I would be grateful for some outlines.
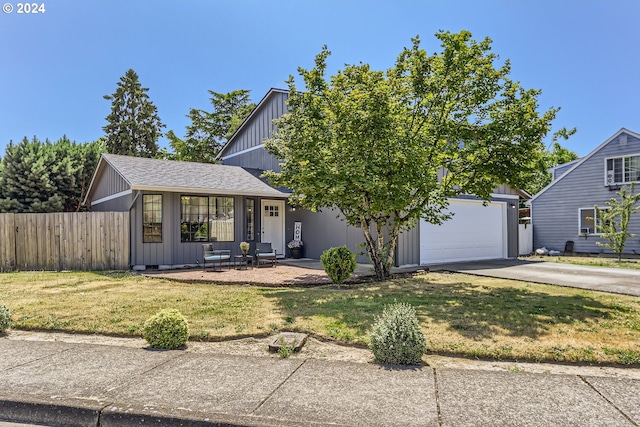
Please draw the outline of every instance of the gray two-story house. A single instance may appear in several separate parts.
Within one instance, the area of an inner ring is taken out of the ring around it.
[[[287,201],[288,191],[271,187],[260,175],[265,170],[279,170],[278,161],[264,149],[264,140],[270,137],[275,129],[272,121],[286,113],[288,90],[271,89],[242,124],[219,153],[217,165],[105,155],[100,160],[86,199],[92,210],[130,211],[130,253],[132,266],[174,266],[195,265],[202,257],[202,243],[213,243],[216,249],[228,249],[238,255],[241,240],[250,243],[252,252],[256,242],[270,242],[280,256],[288,256],[287,241],[294,239],[294,230],[301,230],[305,257],[317,258],[329,247],[345,245],[358,256],[359,263],[368,261],[361,244],[364,240],[362,229],[348,225],[335,210],[326,209],[321,212],[312,212],[292,207]],[[395,255],[396,265],[413,265],[457,261],[516,257],[518,253],[518,202],[523,193],[503,185],[496,189],[491,201],[486,204],[473,197],[462,197],[450,200],[450,210],[456,215],[440,227],[421,221],[412,229],[400,235]]]
[[[615,196],[622,186],[640,182],[640,134],[623,128],[605,141],[585,157],[552,169],[553,180],[549,185],[533,197],[530,202],[535,248],[545,247],[553,250],[564,251],[568,241],[573,243],[573,251],[581,253],[612,253],[608,249],[598,246],[595,242],[604,242],[598,223],[596,206],[601,209],[606,207],[606,202]],[[640,214],[631,218],[629,231],[637,236],[628,240],[624,252],[628,254],[640,254]]]

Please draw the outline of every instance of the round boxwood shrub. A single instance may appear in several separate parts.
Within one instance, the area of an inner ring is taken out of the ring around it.
[[[382,363],[410,365],[419,364],[426,351],[426,341],[418,321],[414,307],[405,303],[396,303],[385,307],[381,316],[378,317],[370,333],[370,342],[369,346],[373,353],[376,360]]]
[[[5,331],[9,328],[11,319],[11,315],[10,311],[6,305],[4,305],[0,300],[0,333],[4,332]]]
[[[147,320],[144,325],[143,330],[143,337],[149,343],[151,347],[161,349],[174,349],[183,345],[187,342],[189,335],[187,319],[177,310],[173,309],[163,309]]]
[[[353,272],[355,271],[356,265],[355,255],[345,246],[338,247],[333,247],[324,251],[321,255],[321,262],[325,271],[334,284],[341,284],[350,277]]]

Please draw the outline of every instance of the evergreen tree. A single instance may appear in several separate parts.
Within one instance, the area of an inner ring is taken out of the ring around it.
[[[229,138],[237,129],[254,108],[255,104],[250,102],[249,96],[250,90],[236,90],[225,94],[215,92],[210,90],[210,101],[213,108],[212,112],[192,108],[187,117],[191,119],[191,124],[186,127],[186,134],[184,139],[178,138],[171,129],[166,135],[174,152],[171,158],[178,160],[208,163],[213,163],[219,151]]]
[[[562,128],[554,134],[550,147],[540,152],[534,158],[533,165],[533,172],[522,188],[533,195],[536,194],[550,184],[553,178],[549,170],[554,167],[570,162],[579,158],[578,154],[562,146],[558,141],[561,138],[566,140],[571,136],[576,133],[576,128],[569,130]]]
[[[77,211],[81,209],[81,204],[100,155],[104,150],[104,144],[100,141],[79,146],[64,136],[54,144],[48,141],[41,142],[35,136],[30,142],[26,137],[18,144],[9,143],[0,167],[0,212],[50,212]]]
[[[161,122],[155,106],[149,99],[147,94],[148,88],[142,87],[134,70],[129,69],[118,83],[116,91],[111,95],[104,95],[105,99],[112,101],[111,113],[106,117],[108,124],[104,127],[106,148],[109,153],[145,157],[155,157],[159,154],[157,140],[162,134],[162,128],[166,126]]]

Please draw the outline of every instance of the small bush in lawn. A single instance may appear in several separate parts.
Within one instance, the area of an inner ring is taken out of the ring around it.
[[[143,330],[143,337],[153,348],[164,349],[175,349],[185,344],[189,337],[188,324],[186,319],[178,310],[172,309],[163,309],[147,320],[144,325]]]
[[[10,324],[11,318],[11,314],[9,309],[0,300],[0,333],[1,333],[8,329]]]
[[[381,316],[378,317],[370,333],[370,342],[369,346],[377,360],[382,363],[411,365],[420,363],[422,357],[426,351],[426,341],[418,321],[414,308],[408,304],[402,303],[397,303],[385,307]]]
[[[321,255],[321,262],[325,271],[334,284],[341,284],[350,277],[355,270],[356,266],[355,255],[345,246],[341,246],[339,247],[334,247],[324,251]]]

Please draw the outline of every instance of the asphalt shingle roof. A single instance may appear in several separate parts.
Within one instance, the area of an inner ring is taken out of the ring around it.
[[[210,164],[144,158],[109,154],[104,154],[103,158],[109,164],[130,184],[133,190],[148,190],[152,189],[170,191],[178,191],[183,190],[191,192],[249,195],[272,197],[287,197],[288,194],[272,187],[241,167],[237,166]]]

